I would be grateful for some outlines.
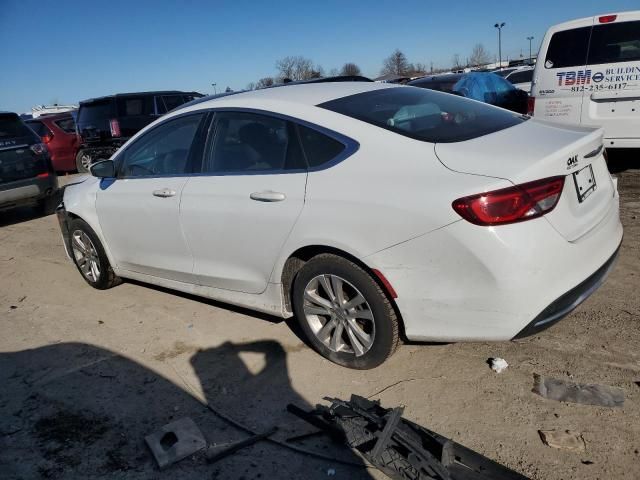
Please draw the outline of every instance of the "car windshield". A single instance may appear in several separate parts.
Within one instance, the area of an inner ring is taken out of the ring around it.
[[[13,114],[0,114],[0,139],[21,137],[28,136],[33,136],[33,132],[21,121],[17,115]]]
[[[377,126],[414,139],[434,143],[450,143],[473,139],[517,125],[525,121],[527,117],[453,95],[426,89],[411,87],[396,87],[361,93],[333,100],[318,106]]]

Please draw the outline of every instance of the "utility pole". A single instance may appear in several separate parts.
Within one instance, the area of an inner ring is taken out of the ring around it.
[[[532,36],[528,36],[527,39],[529,42],[529,63],[532,64],[532,40],[535,38]]]
[[[502,65],[501,44],[501,32],[502,28],[507,24],[504,22],[500,22],[502,23],[497,23],[493,26],[498,29],[499,59],[499,68],[502,69]]]

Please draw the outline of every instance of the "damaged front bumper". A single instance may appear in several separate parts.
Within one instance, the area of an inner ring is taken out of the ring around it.
[[[71,246],[70,241],[71,236],[70,231],[70,227],[71,219],[62,201],[55,211],[60,227],[64,246],[67,257],[72,260]]]

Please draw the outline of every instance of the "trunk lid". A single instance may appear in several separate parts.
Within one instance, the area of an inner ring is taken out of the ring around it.
[[[44,173],[49,171],[47,159],[45,155],[36,155],[30,148],[29,143],[33,144],[33,139],[29,137],[27,138],[18,138],[12,139],[13,144],[10,144],[0,141],[0,184],[4,184],[16,181],[35,177],[39,174]]]
[[[554,176],[565,176],[563,192],[555,209],[544,217],[567,241],[575,241],[595,227],[609,213],[616,192],[603,155],[603,133],[601,129],[562,125],[532,119],[519,125],[468,141],[436,145],[435,150],[440,161],[449,169],[463,173],[507,179],[515,185]]]

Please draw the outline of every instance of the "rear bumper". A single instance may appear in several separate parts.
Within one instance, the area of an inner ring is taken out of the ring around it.
[[[636,149],[640,148],[640,138],[609,138],[605,136],[604,141],[604,146],[608,149],[616,149],[620,148]]]
[[[0,184],[0,209],[5,209],[25,205],[32,204],[43,198],[54,195],[58,188],[57,178],[55,174],[49,173],[48,177],[39,177],[31,178]]]
[[[479,227],[462,220],[421,237],[403,243],[365,258],[367,265],[383,273],[398,294],[396,304],[402,317],[407,339],[426,341],[467,341],[510,340],[523,334],[530,325],[559,319],[582,301],[600,285],[610,270],[609,260],[614,257],[622,239],[622,226],[619,219],[618,195],[611,199],[608,213],[593,229],[576,241],[570,242],[563,238],[544,217],[522,223],[497,227]]]
[[[515,340],[533,335],[550,327],[562,319],[574,310],[602,285],[608,275],[613,269],[619,253],[619,246],[614,254],[592,275],[577,286],[566,293],[553,302],[544,310],[529,324],[513,338]]]

